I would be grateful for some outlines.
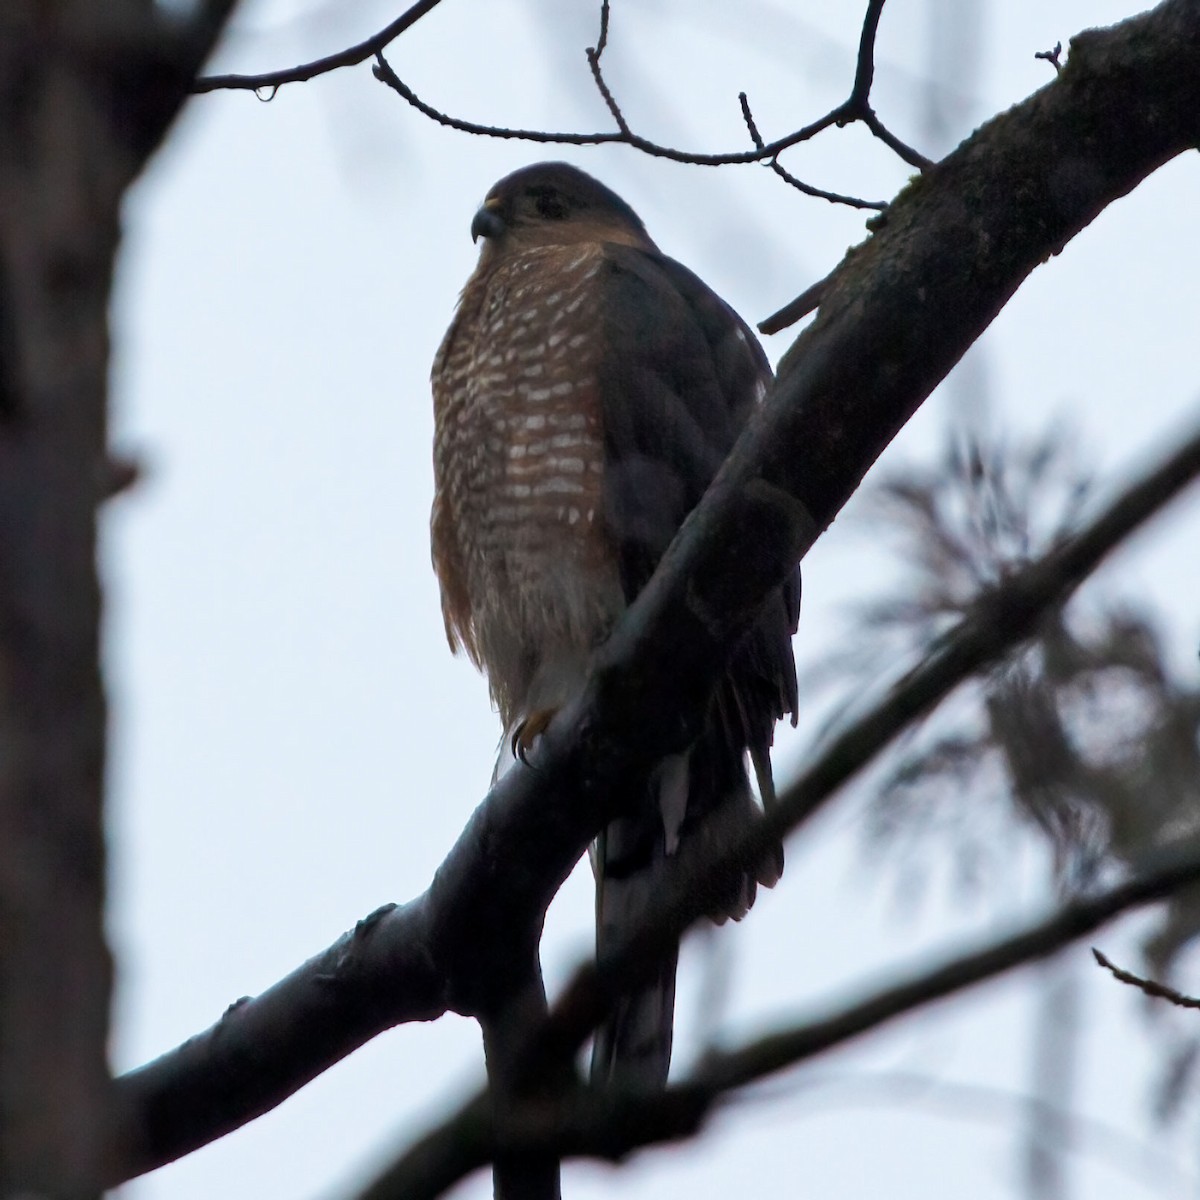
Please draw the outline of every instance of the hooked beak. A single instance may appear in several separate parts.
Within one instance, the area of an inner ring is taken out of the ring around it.
[[[473,243],[481,237],[488,238],[497,237],[505,231],[505,222],[497,210],[498,206],[496,201],[488,201],[476,212],[470,228]]]

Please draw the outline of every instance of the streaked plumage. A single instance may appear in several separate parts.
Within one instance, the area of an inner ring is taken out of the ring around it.
[[[433,366],[435,416],[433,550],[448,638],[484,670],[506,729],[535,728],[579,691],[596,647],[647,580],[680,524],[702,495],[770,381],[770,370],[755,338],[731,309],[685,268],[660,253],[631,207],[597,181],[570,166],[550,162],[515,172],[493,187],[472,228],[487,240]],[[796,683],[790,643],[799,603],[799,574],[766,605],[759,623],[734,651],[702,736],[689,752],[661,764],[637,816],[613,822],[597,844],[597,947],[602,953],[653,907],[660,864],[683,837],[702,837],[706,815],[728,805],[752,820],[756,811],[744,759],[750,751],[764,796],[770,797],[769,749],[775,720],[796,710]],[[675,964],[672,960],[653,987],[628,998],[596,1039],[593,1075],[657,1085],[665,1078],[669,1058]],[[748,875],[739,893],[711,897],[713,916],[741,915],[752,901],[755,882],[774,883],[781,858]]]

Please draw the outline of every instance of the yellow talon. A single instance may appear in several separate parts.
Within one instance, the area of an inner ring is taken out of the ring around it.
[[[512,755],[525,765],[529,765],[529,755],[536,739],[545,731],[557,710],[553,709],[540,709],[518,724],[512,738]]]

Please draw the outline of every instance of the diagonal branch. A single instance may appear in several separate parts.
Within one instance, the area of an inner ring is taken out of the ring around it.
[[[393,1163],[358,1196],[357,1200],[430,1200],[499,1154],[515,1150],[621,1161],[638,1148],[697,1135],[714,1108],[740,1090],[851,1041],[921,1007],[1053,953],[1132,908],[1157,900],[1200,878],[1200,851],[1195,844],[1149,861],[1128,880],[1094,896],[1074,900],[1043,919],[1006,938],[877,991],[868,991],[864,999],[811,1021],[787,1027],[732,1050],[710,1054],[691,1077],[655,1095],[575,1088],[551,1104],[527,1105],[498,1114],[493,1111],[487,1091],[480,1093]]]
[[[1185,994],[1164,984],[1135,974],[1117,966],[1098,949],[1093,948],[1092,953],[1098,964],[1109,971],[1118,981],[1137,988],[1150,997],[1166,1000],[1177,1007],[1196,1009],[1200,1008],[1200,999]]]
[[[762,822],[732,838],[714,837],[715,851],[689,857],[685,851],[677,867],[664,879],[656,920],[636,933],[607,960],[579,972],[557,1004],[543,1032],[530,1035],[530,1043],[543,1043],[548,1057],[573,1055],[621,992],[638,985],[652,972],[664,948],[675,944],[685,931],[706,913],[704,897],[759,860],[786,835],[795,831],[910,725],[927,714],[965,680],[1033,634],[1043,614],[1062,605],[1115,547],[1200,476],[1200,427],[1182,445],[1120,495],[1075,536],[980,597],[973,609],[932,648],[926,659],[895,683],[880,700],[832,741],[805,772],[781,793]],[[1065,915],[1063,929],[1073,926]]]
[[[349,1051],[400,1020],[431,1019],[448,1009],[475,1015],[501,1004],[520,988],[505,949],[539,932],[546,905],[632,780],[688,741],[702,717],[728,648],[755,617],[763,600],[839,510],[884,447],[1032,270],[1150,172],[1200,139],[1200,15],[1193,0],[1172,0],[1121,26],[1076,37],[1070,60],[1056,82],[984,127],[894,202],[874,236],[855,250],[827,288],[818,316],[783,361],[775,392],[603,651],[585,695],[547,730],[536,770],[511,771],[477,811],[422,898],[379,913],[267,993],[232,1010],[214,1029],[120,1081],[122,1137],[114,1152],[113,1181],[177,1157],[264,1112]]]

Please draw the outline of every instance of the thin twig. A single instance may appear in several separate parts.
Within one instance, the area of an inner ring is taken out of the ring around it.
[[[777,162],[780,151],[809,140],[828,126],[862,120],[872,133],[912,165],[925,169],[931,163],[888,132],[870,108],[868,99],[874,68],[874,42],[883,0],[870,0],[864,24],[854,85],[849,100],[819,120],[768,145],[756,136],[756,151],[725,154],[700,154],[663,146],[633,132],[603,75],[600,60],[607,45],[610,15],[609,0],[602,0],[598,43],[585,52],[595,84],[617,126],[617,131],[590,134],[508,128],[464,120],[450,115],[421,100],[395,73],[384,59],[381,51],[441,1],[419,0],[399,18],[365,40],[336,53],[297,66],[251,75],[229,74],[198,78],[192,90],[201,94],[218,90],[250,90],[269,101],[284,84],[303,81],[375,57],[374,74],[425,116],[446,127],[478,136],[528,141],[545,144],[592,145],[621,142],[649,155],[689,164],[714,166],[763,161],[791,186],[809,196],[852,207],[882,211],[886,205],[836,193],[803,182]]]
[[[494,126],[468,121],[443,112],[424,101],[399,78],[381,53],[377,53],[373,73],[425,116],[447,127],[471,134],[496,138],[569,145],[626,144],[651,156],[693,165],[718,166],[761,162],[800,142],[805,141],[835,123],[833,116],[829,115],[781,139],[755,150],[715,154],[693,153],[658,144],[633,133],[624,133],[618,130],[589,133],[535,130]]]
[[[1036,60],[1044,60],[1050,63],[1054,68],[1057,73],[1062,71],[1062,64],[1060,60],[1062,48],[1062,44],[1060,40],[1051,51],[1037,51],[1034,56]]]
[[[619,132],[598,132],[589,134],[554,132],[502,127],[481,124],[454,117],[435,108],[418,97],[396,74],[381,52],[377,52],[373,73],[375,77],[389,86],[411,105],[428,118],[446,127],[470,134],[501,139],[512,139],[543,143],[579,145],[593,145],[628,141],[627,136]]]
[[[809,196],[850,207],[880,211],[885,211],[888,206],[886,202],[878,201],[870,201],[821,189],[805,183],[782,166],[775,155],[766,164],[781,178],[791,186]],[[738,97],[743,117],[752,140],[757,149],[763,150],[765,146],[750,108],[746,92],[741,92]]]
[[[879,24],[885,0],[869,0],[861,32],[854,81],[850,95],[838,111],[837,125],[842,126],[858,121],[864,123],[872,134],[886,145],[904,161],[923,172],[933,165],[932,161],[891,133],[878,118],[870,103],[870,94],[873,84],[875,67],[874,56]]]
[[[603,76],[600,60],[600,47],[587,48],[586,55],[594,82],[610,113],[613,117],[621,133],[626,139],[630,139],[634,136],[621,110]],[[607,34],[606,27],[603,33]]]
[[[862,27],[856,65],[856,73],[851,93],[846,105],[860,110],[867,105],[874,78],[874,51],[880,18],[885,0],[869,0]]]
[[[934,162],[904,142],[890,131],[880,120],[872,108],[868,106],[859,118],[876,138],[884,143],[905,162],[923,172],[928,170],[934,166]]]
[[[607,45],[609,21],[609,0],[602,0],[600,14],[600,30],[599,37],[593,51],[597,60],[601,57]]]
[[[607,45],[610,15],[609,0],[602,0],[598,43],[585,52],[595,84],[617,126],[617,131],[590,133],[559,132],[501,127],[457,118],[421,100],[394,72],[381,53],[389,44],[439,4],[441,0],[418,0],[404,14],[369,38],[336,53],[292,67],[252,75],[230,74],[202,77],[193,85],[193,93],[206,93],[218,90],[249,90],[270,101],[284,84],[303,81],[375,58],[374,76],[388,85],[425,116],[446,127],[477,136],[526,141],[544,144],[589,145],[621,143],[652,156],[692,165],[717,166],[764,161],[791,186],[812,197],[856,208],[884,210],[883,202],[871,202],[814,187],[798,179],[777,161],[781,151],[805,142],[832,125],[844,125],[860,119],[881,140],[908,163],[924,171],[932,163],[888,131],[869,106],[868,97],[874,70],[874,42],[883,0],[870,0],[860,43],[856,75],[850,98],[825,116],[769,144],[760,140],[754,152],[707,154],[684,151],[658,144],[633,132],[603,76],[599,61]]]
[[[365,40],[333,54],[296,66],[253,75],[227,74],[197,78],[191,90],[198,94],[221,90],[236,90],[269,91],[269,100],[282,85],[293,82],[303,82],[346,66],[356,65],[365,61],[384,48],[439,4],[442,0],[418,0],[398,18]]]
[[[802,319],[820,306],[838,272],[836,268],[830,274],[813,284],[797,297],[777,311],[758,323],[758,328],[765,336],[777,333]]]
[[[1092,953],[1099,965],[1109,971],[1119,981],[1137,988],[1149,996],[1165,1000],[1178,1007],[1196,1009],[1200,1008],[1200,999],[1191,997],[1166,985],[1134,974],[1115,965],[1099,949],[1092,947]]]

